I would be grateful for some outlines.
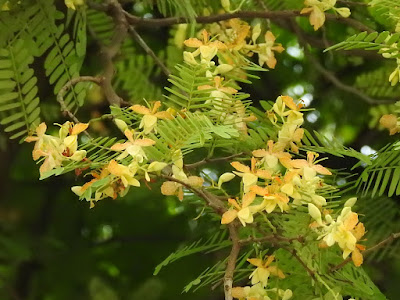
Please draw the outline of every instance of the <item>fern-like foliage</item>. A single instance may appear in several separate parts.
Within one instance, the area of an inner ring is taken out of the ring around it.
[[[372,15],[381,23],[385,25],[398,31],[399,27],[398,23],[400,20],[400,1],[396,0],[374,0],[370,2]]]
[[[384,66],[372,71],[367,72],[363,73],[357,77],[355,83],[355,87],[359,90],[372,97],[379,98],[397,99],[400,95],[400,87],[396,86],[391,86],[388,80],[388,75],[393,71],[394,67],[393,65],[389,66]]]
[[[154,271],[153,275],[157,275],[161,270],[161,269],[174,262],[184,257],[195,254],[204,252],[207,253],[214,252],[229,246],[232,244],[228,239],[227,231],[222,231],[216,233],[205,241],[201,239],[189,245],[183,247],[172,253],[158,265],[156,267]]]
[[[397,42],[400,37],[400,33],[396,33],[392,35],[391,33],[387,31],[380,32],[382,33],[374,32],[370,33],[364,32],[357,34],[351,36],[344,41],[328,48],[324,51],[337,50],[349,50],[354,49],[377,50],[381,50],[382,53],[391,52],[396,49],[397,45],[392,45]]]
[[[34,70],[28,66],[33,62],[33,57],[25,47],[24,41],[19,39],[9,44],[4,48],[0,49],[0,110],[2,113],[1,125],[5,126],[5,131],[11,133],[11,139],[20,138],[28,134],[30,130],[35,128],[40,123],[40,109],[39,104],[38,89],[36,85],[37,79],[34,75]]]
[[[132,102],[138,103],[143,101],[143,99],[149,100],[160,99],[162,95],[161,87],[156,82],[152,82],[151,79],[157,77],[160,73],[160,69],[155,65],[154,61],[151,57],[142,55],[135,54],[126,59],[116,62],[116,77],[114,85],[116,89],[126,92]]]
[[[57,94],[67,81],[78,76],[86,51],[86,18],[84,10],[76,13],[69,12],[67,17],[56,8],[52,0],[32,0],[12,4],[13,11],[7,12],[1,12],[0,25],[1,36],[0,41],[3,62],[0,66],[2,73],[1,79],[3,83],[0,91],[1,109],[4,113],[1,124],[5,126],[6,132],[12,133],[11,138],[23,138],[39,121],[40,114],[37,81],[33,70],[30,66],[35,62],[44,62],[43,67],[49,83],[53,88],[54,94]],[[85,85],[81,83],[74,86],[65,96],[65,103],[69,109],[77,108],[82,105],[85,97]],[[73,40],[69,32],[72,31]]]
[[[166,87],[166,90],[172,94],[166,97],[170,105],[179,109],[195,110],[202,108],[209,108],[212,106],[206,103],[209,98],[210,91],[197,89],[199,86],[211,84],[210,79],[202,75],[205,73],[204,68],[200,65],[193,66],[185,64],[186,65],[177,65],[176,68],[178,70],[179,76],[171,75],[169,81],[173,84],[173,88]]]
[[[373,218],[365,218],[365,226],[370,229],[367,233],[365,238],[369,247],[373,246],[385,239],[389,237],[392,233],[400,231],[400,203],[394,199],[383,196],[381,197],[372,197],[368,194],[367,196],[359,200],[359,209],[361,214],[368,215],[366,214],[373,215]],[[377,261],[387,258],[399,258],[400,248],[400,241],[397,240],[392,243],[386,245],[368,255],[366,259]]]
[[[397,143],[388,145],[378,151],[372,164],[366,167],[357,181],[356,185],[359,193],[360,191],[364,197],[370,192],[372,198],[376,195],[380,196],[386,193],[390,197],[393,195],[400,195],[400,149]]]
[[[312,135],[308,130],[304,130],[304,134],[302,142],[304,143],[303,149],[309,151],[314,151],[320,153],[327,153],[335,156],[342,157],[353,157],[366,164],[369,165],[371,164],[371,160],[368,156],[361,153],[351,148],[343,146],[341,142],[334,138],[330,139],[322,135],[315,130]]]

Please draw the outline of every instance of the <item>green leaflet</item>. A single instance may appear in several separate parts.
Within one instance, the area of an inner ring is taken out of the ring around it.
[[[13,42],[8,44],[5,48],[0,49],[0,110],[3,114],[0,124],[3,126],[5,131],[11,134],[10,138],[13,139],[19,138],[22,142],[30,130],[34,130],[36,126],[40,124],[40,114],[39,99],[37,95],[38,89],[36,85],[37,79],[30,65],[33,61],[33,57],[26,48],[23,40],[18,39]]]

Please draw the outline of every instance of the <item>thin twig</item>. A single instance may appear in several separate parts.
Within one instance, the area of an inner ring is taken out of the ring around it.
[[[101,86],[104,79],[104,78],[99,77],[87,76],[81,76],[72,79],[65,84],[60,90],[57,95],[57,100],[60,105],[62,113],[67,116],[76,123],[80,123],[80,122],[77,118],[67,107],[64,100],[64,95],[76,84],[80,82],[93,82]],[[86,131],[84,132],[89,136],[90,136]]]
[[[228,225],[228,226],[230,238],[232,242],[232,246],[230,254],[228,258],[227,265],[225,272],[224,279],[224,286],[225,300],[233,300],[232,295],[233,277],[236,266],[236,261],[238,257],[240,251],[240,247],[241,247],[238,233],[238,229],[235,224],[232,223]]]
[[[366,6],[366,8],[369,4],[368,3],[352,1],[342,0],[337,0],[337,3],[340,4],[350,6]]]
[[[334,73],[331,72],[324,68],[318,60],[312,55],[308,49],[308,44],[304,38],[301,31],[295,22],[292,22],[292,25],[298,37],[298,40],[301,46],[303,46],[304,53],[308,60],[312,63],[313,67],[338,88],[342,90],[357,96],[362,100],[371,105],[384,104],[393,103],[397,100],[387,99],[375,99],[371,97],[359,90],[355,88],[344,83],[337,78]]]
[[[196,23],[203,24],[212,23],[237,18],[252,18],[285,19],[292,19],[299,16],[308,17],[308,14],[300,14],[300,11],[294,10],[272,11],[240,11],[233,13],[229,13],[205,16],[200,16],[195,18]],[[192,20],[181,17],[174,17],[154,19],[141,18],[130,14],[128,12],[124,12],[128,22],[132,25],[148,27],[159,27],[168,26],[185,23],[188,23]],[[326,13],[325,15],[327,20],[334,20],[351,26],[361,31],[373,32],[374,30],[354,19],[344,18],[338,15]]]
[[[161,177],[169,181],[172,181],[180,184],[190,190],[195,194],[206,201],[207,205],[214,209],[214,211],[221,215],[226,211],[226,209],[223,202],[217,197],[210,193],[200,188],[196,188],[183,181],[168,175],[161,175]]]
[[[200,161],[190,164],[185,164],[185,168],[187,169],[191,169],[196,168],[205,164],[210,163],[225,161],[228,161],[234,158],[245,155],[247,153],[243,152],[240,152],[242,153],[235,154],[225,157],[216,158],[212,159],[206,158]]]
[[[363,251],[363,256],[365,256],[388,244],[392,243],[395,240],[399,238],[400,238],[400,232],[396,233],[393,233],[387,238],[381,241],[375,245]],[[331,268],[329,272],[333,272],[338,270],[342,268],[353,259],[351,257],[350,255],[349,257],[339,264]]]
[[[315,272],[309,268],[305,262],[299,257],[296,250],[294,249],[290,249],[286,247],[280,247],[283,249],[287,251],[292,254],[292,256],[296,258],[303,267],[315,281],[316,278],[315,277]]]
[[[249,243],[270,242],[275,245],[283,242],[290,243],[294,241],[297,241],[303,244],[304,240],[303,236],[299,236],[292,238],[288,238],[283,236],[275,235],[267,235],[269,236],[264,236],[259,238],[251,237],[244,239],[238,240],[241,245],[249,244]]]
[[[107,100],[111,105],[115,105],[120,106],[123,101],[117,94],[114,89],[112,85],[112,81],[115,71],[113,61],[114,58],[118,53],[127,35],[129,26],[124,15],[124,11],[120,3],[116,0],[107,0],[107,6],[106,13],[111,16],[115,24],[115,28],[114,33],[109,46],[103,46],[101,50],[102,57],[102,61],[104,66],[104,80],[102,84],[103,91]]]
[[[153,51],[142,38],[135,29],[134,26],[129,26],[129,32],[136,41],[143,49],[154,61],[160,68],[164,74],[165,74],[168,78],[171,73],[167,67],[165,65],[157,56]]]

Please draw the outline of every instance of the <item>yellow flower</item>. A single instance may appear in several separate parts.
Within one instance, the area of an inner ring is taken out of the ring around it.
[[[390,134],[391,135],[395,134],[399,132],[400,132],[400,128],[398,120],[396,116],[392,114],[386,114],[388,115],[383,115],[380,119],[380,123],[383,127],[388,129]]]
[[[218,50],[223,50],[228,49],[226,45],[220,41],[210,41],[210,37],[207,31],[203,30],[201,34],[202,34],[203,38],[203,41],[200,40],[196,38],[192,38],[185,40],[184,44],[188,47],[195,48],[199,48],[194,52],[193,53],[193,57],[195,57],[200,54],[201,59],[205,61],[206,62],[210,62],[216,54],[217,54]]]
[[[138,162],[141,163],[146,158],[147,158],[142,148],[142,147],[146,147],[154,145],[156,141],[146,138],[134,138],[134,131],[127,129],[124,133],[128,140],[127,142],[123,143],[117,143],[112,146],[110,150],[119,151],[124,151],[116,160],[120,160],[130,155]]]
[[[250,206],[255,199],[255,192],[250,192],[243,195],[241,207],[235,199],[230,198],[228,201],[233,207],[227,211],[222,215],[221,224],[228,224],[237,218],[238,218],[244,227],[248,223],[252,223],[254,219],[253,216],[254,213],[257,212],[256,206]]]
[[[69,8],[75,10],[76,10],[76,6],[80,6],[84,4],[84,0],[65,0],[65,5]]]
[[[263,202],[259,205],[260,209],[265,209],[266,213],[270,213],[275,210],[276,206],[280,207],[281,212],[289,210],[288,204],[289,200],[288,196],[283,193],[279,193],[279,185],[273,184],[265,188],[255,185],[249,189],[254,192],[258,195],[263,196]]]
[[[111,160],[108,165],[107,168],[110,173],[111,174],[119,178],[122,182],[125,188],[129,186],[134,186],[139,187],[140,185],[139,181],[135,178],[134,177],[136,173],[136,168],[130,168],[130,166],[126,166],[121,164],[118,164],[115,160]]]
[[[257,267],[252,273],[249,278],[251,279],[252,286],[253,285],[260,283],[263,288],[265,288],[268,282],[269,275],[273,275],[278,277],[282,279],[286,277],[285,276],[281,270],[275,266],[270,266],[270,265],[273,261],[275,258],[272,254],[270,257],[269,255],[265,261],[261,260],[263,259],[255,258],[247,259],[248,262],[253,265]]]
[[[313,26],[315,31],[319,29],[325,22],[326,17],[324,12],[330,9],[333,9],[343,17],[345,18],[349,17],[351,13],[349,9],[344,7],[340,8],[335,8],[336,0],[305,0],[304,5],[310,7],[303,8],[300,13],[303,14],[310,14],[309,20],[311,25]]]
[[[332,173],[326,168],[319,164],[315,164],[315,161],[318,156],[318,154],[313,152],[307,152],[307,160],[301,159],[292,160],[291,165],[292,167],[296,169],[300,169],[301,171],[302,176],[304,176],[306,180],[310,180],[316,176],[317,174],[326,175],[332,175]]]
[[[257,158],[261,158],[261,162],[264,166],[264,168],[274,173],[279,171],[279,162],[286,168],[291,168],[291,156],[289,153],[279,150],[274,147],[274,141],[270,140],[267,143],[268,150],[262,149],[255,150],[251,153]]]
[[[364,236],[365,232],[365,228],[363,224],[359,222],[357,213],[351,211],[351,207],[345,207],[336,221],[332,220],[330,224],[324,229],[326,233],[325,232],[323,240],[327,246],[332,246],[337,242],[339,246],[343,251],[343,258],[346,259],[352,253],[352,260],[356,266],[360,266],[363,262],[363,258],[360,250],[364,250],[365,247],[356,243]]]
[[[253,157],[251,160],[251,168],[238,162],[232,162],[231,165],[238,171],[233,171],[233,173],[241,177],[242,177],[242,181],[244,186],[244,193],[247,193],[250,189],[250,187],[257,184],[258,180],[258,178],[267,179],[271,179],[271,174],[269,171],[265,170],[256,170],[256,159]]]
[[[271,31],[267,31],[265,34],[265,43],[263,43],[257,44],[256,50],[254,48],[253,52],[258,53],[259,59],[259,66],[263,66],[265,62],[269,68],[274,69],[276,65],[277,61],[275,57],[274,51],[280,53],[284,51],[284,49],[281,44],[276,44],[275,42],[276,38],[275,37]]]
[[[158,119],[173,119],[173,118],[172,114],[167,111],[158,111],[158,110],[161,106],[161,101],[157,101],[153,103],[153,107],[151,110],[148,108],[144,106],[140,105],[134,105],[130,107],[134,112],[138,113],[143,115],[139,128],[143,128],[144,129],[144,133],[147,134],[153,131],[154,129],[156,132],[156,127]]]

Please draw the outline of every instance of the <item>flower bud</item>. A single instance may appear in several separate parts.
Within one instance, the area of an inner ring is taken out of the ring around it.
[[[128,126],[126,122],[120,119],[116,118],[115,120],[114,118],[114,121],[117,127],[123,132],[128,129]]]
[[[308,210],[311,217],[318,222],[318,224],[322,225],[321,213],[320,211],[314,204],[310,203],[308,205]]]
[[[221,5],[224,9],[224,10],[229,12],[230,10],[230,0],[221,0]]]
[[[337,13],[339,13],[343,18],[347,18],[349,17],[351,13],[349,8],[345,7],[343,7],[335,9]]]
[[[235,177],[235,174],[228,172],[227,172],[223,174],[219,177],[218,184],[218,188],[220,189],[223,183],[227,182],[231,180]]]
[[[351,197],[353,198],[350,198],[345,202],[344,207],[350,207],[350,208],[354,206],[357,201],[357,198],[355,197]]]
[[[253,43],[256,43],[256,41],[260,35],[261,33],[261,25],[262,24],[258,23],[253,27],[252,34],[252,39]]]

